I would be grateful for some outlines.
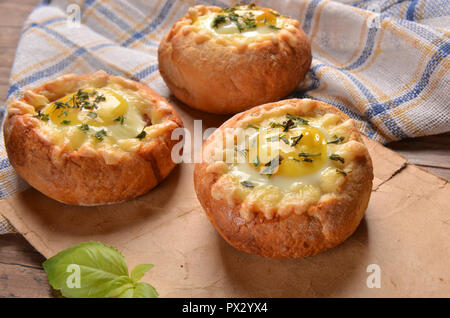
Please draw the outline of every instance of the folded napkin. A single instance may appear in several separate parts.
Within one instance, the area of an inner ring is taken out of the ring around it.
[[[297,19],[312,42],[313,62],[306,79],[290,97],[308,97],[332,104],[356,120],[360,129],[370,137],[383,143],[404,138],[442,133],[450,130],[450,76],[449,72],[450,62],[450,8],[448,0],[343,0],[339,1],[323,0],[251,1],[269,7]],[[218,0],[190,1],[163,0],[143,1],[120,0],[104,1],[90,0],[74,1],[43,1],[29,16],[24,26],[11,73],[8,100],[19,96],[24,90],[66,73],[89,73],[102,69],[112,74],[121,75],[143,82],[167,98],[170,93],[158,73],[157,50],[160,39],[175,21],[186,13],[188,7],[198,4],[225,6],[235,5],[237,1]],[[5,198],[26,188],[27,184],[17,176],[8,161],[3,143],[3,136],[0,136],[0,198]],[[12,232],[12,228],[0,215],[0,233]],[[1,118],[5,113],[5,107],[1,107]]]

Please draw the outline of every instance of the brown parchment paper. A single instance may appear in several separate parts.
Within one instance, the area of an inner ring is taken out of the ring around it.
[[[365,216],[357,231],[343,244],[322,254],[305,259],[285,260],[268,259],[242,253],[229,246],[216,232],[199,205],[193,187],[193,164],[184,163],[178,166],[163,183],[146,195],[126,203],[96,207],[74,207],[55,202],[32,188],[0,202],[0,211],[29,242],[47,258],[65,248],[83,241],[96,240],[117,247],[126,257],[130,269],[140,263],[152,263],[156,265],[143,279],[155,286],[162,297],[398,297],[409,296],[450,297],[450,189],[447,181],[407,163],[404,158],[365,137],[374,163],[375,177],[371,200]],[[178,105],[177,109],[182,117],[186,127],[193,133],[193,118],[203,119],[203,128],[219,126],[227,117],[207,115]],[[366,281],[372,272],[368,273],[366,268],[371,264],[379,265],[381,272],[381,288],[368,288]]]

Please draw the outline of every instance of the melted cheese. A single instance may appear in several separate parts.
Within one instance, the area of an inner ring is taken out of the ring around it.
[[[43,129],[53,136],[58,144],[66,146],[72,150],[78,149],[86,143],[95,148],[101,147],[105,145],[118,146],[126,151],[134,147],[139,141],[137,137],[147,125],[143,117],[145,104],[136,92],[122,88],[120,86],[111,84],[102,88],[88,88],[81,90],[82,94],[88,98],[78,99],[80,93],[76,92],[63,97],[56,101],[48,104],[41,110],[41,114],[48,115],[48,121],[41,121]],[[83,105],[83,100],[88,103]]]

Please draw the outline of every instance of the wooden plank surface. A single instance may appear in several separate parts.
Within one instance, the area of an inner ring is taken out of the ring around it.
[[[41,265],[45,258],[41,255],[19,234],[0,235],[0,297],[51,297],[52,293]],[[23,23],[28,15],[41,0],[18,0],[12,1],[0,0],[0,57],[0,102],[3,104],[7,95],[9,75]],[[406,157],[409,163],[415,164],[435,174],[450,179],[450,133],[440,135],[418,138],[392,143],[388,147]]]

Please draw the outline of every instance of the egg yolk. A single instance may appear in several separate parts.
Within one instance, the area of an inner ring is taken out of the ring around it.
[[[52,122],[58,126],[63,126],[83,124],[87,124],[90,126],[108,126],[116,124],[120,119],[128,111],[128,104],[126,100],[112,89],[105,88],[99,89],[85,89],[61,98],[50,105],[44,112]]]
[[[306,125],[284,132],[280,129],[263,129],[249,141],[249,163],[262,174],[273,175],[278,175],[288,177],[298,177],[311,174],[317,171],[324,165],[327,160],[327,139],[320,129]]]
[[[271,25],[275,25],[277,21],[277,18],[273,13],[266,9],[266,10],[263,11],[263,13],[256,16],[257,25],[260,26],[266,25],[267,24]]]

